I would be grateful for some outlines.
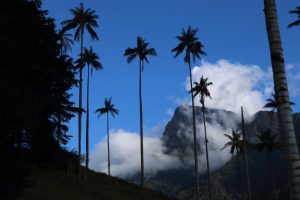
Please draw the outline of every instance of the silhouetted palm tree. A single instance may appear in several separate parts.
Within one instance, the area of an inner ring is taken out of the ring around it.
[[[268,108],[272,110],[269,113],[271,118],[271,122],[270,127],[273,128],[273,126],[274,118],[273,120],[274,114],[279,105],[278,98],[277,99],[274,93],[270,94],[272,95],[272,98],[270,98],[266,99],[266,103],[263,108]],[[290,102],[289,102],[291,106],[295,104],[296,103]]]
[[[190,91],[191,94],[193,94],[193,98],[197,96],[199,93],[200,98],[200,102],[202,106],[202,110],[204,126],[205,140],[206,155],[207,171],[208,183],[209,193],[210,199],[212,199],[211,194],[210,174],[209,161],[208,148],[208,144],[206,128],[205,113],[205,97],[210,97],[211,99],[210,93],[207,87],[213,84],[212,82],[208,82],[208,78],[203,78],[203,74],[202,77],[200,79],[199,84],[198,82],[194,82],[194,86],[195,85]]]
[[[59,30],[58,34],[59,38],[59,42],[61,46],[61,54],[63,55],[67,54],[67,51],[71,51],[71,45],[75,44],[74,43],[72,39],[71,40],[72,34],[68,34],[64,31],[63,30]]]
[[[279,105],[278,98],[277,99],[274,93],[270,94],[272,95],[272,98],[270,98],[266,99],[266,103],[267,102],[264,106],[263,108],[270,108],[272,113],[274,113],[276,109],[277,109]],[[295,105],[295,103],[290,101],[290,103],[289,101],[290,105]]]
[[[267,131],[263,132],[259,135],[255,135],[258,137],[259,141],[259,143],[255,144],[254,147],[258,152],[266,151],[267,152],[269,167],[269,171],[272,181],[272,186],[274,195],[276,192],[276,188],[275,184],[274,175],[272,167],[272,162],[271,153],[276,149],[280,147],[279,143],[276,141],[277,134],[271,135],[271,131],[269,128]]]
[[[175,59],[177,56],[185,51],[184,61],[188,64],[189,68],[190,84],[190,89],[192,89],[192,83],[191,62],[191,58],[192,56],[194,63],[196,58],[200,58],[200,56],[205,55],[207,54],[202,50],[203,46],[196,35],[198,30],[199,29],[194,29],[190,26],[186,29],[188,30],[182,29],[181,35],[175,37],[178,41],[179,39],[179,44],[171,51],[176,54],[174,55]],[[196,190],[197,200],[199,200],[199,178],[198,171],[197,150],[196,133],[195,114],[194,101],[193,97],[193,93],[191,93],[192,103],[192,111],[193,127],[194,149],[195,164],[196,184]]]
[[[278,110],[278,115],[280,130],[284,138],[285,143],[284,145],[286,154],[287,168],[289,186],[290,198],[293,199],[300,199],[300,183],[299,179],[300,173],[300,159],[299,154],[294,128],[292,116],[292,112],[289,97],[288,86],[286,78],[284,58],[282,45],[278,23],[276,5],[275,0],[264,0],[264,9],[265,15],[266,29],[268,36],[270,51],[270,55],[272,63],[272,67],[273,75],[274,82],[275,94],[278,99],[279,104],[277,108]]]
[[[97,39],[98,41],[98,38],[97,33],[92,29],[99,26],[98,25],[97,21],[98,17],[95,13],[95,11],[90,9],[91,8],[86,9],[84,8],[83,3],[80,3],[79,7],[75,7],[75,8],[70,10],[71,14],[73,15],[73,19],[66,20],[61,23],[63,27],[62,31],[66,31],[72,29],[77,29],[75,30],[74,39],[76,41],[80,41],[80,55],[84,54],[83,53],[83,40],[84,30],[86,29],[90,35],[92,40]],[[81,138],[82,116],[82,68],[80,68],[79,73],[80,78],[79,79],[79,103],[78,124],[78,156],[81,157]],[[78,179],[80,179],[81,174],[81,170],[80,166],[81,166],[80,160],[79,158],[78,165]]]
[[[249,145],[246,138],[245,124],[244,120],[244,116],[243,107],[241,107],[241,116],[242,134],[243,138],[241,139],[244,141],[243,144],[243,153],[244,163],[245,171],[246,189],[246,196],[248,200],[251,200],[251,192],[250,183],[249,170],[248,159],[248,155],[247,150]]]
[[[100,108],[95,111],[96,113],[100,113],[99,114],[98,118],[99,117],[104,114],[106,114],[107,118],[107,140],[108,156],[108,175],[110,175],[110,153],[109,136],[109,112],[114,118],[116,114],[117,116],[119,112],[118,109],[114,108],[114,105],[110,103],[112,98],[109,99],[105,98],[104,105],[104,107]]]
[[[124,53],[124,56],[127,56],[127,63],[131,63],[137,56],[139,60],[139,95],[140,115],[140,134],[141,154],[141,186],[144,187],[144,168],[143,147],[143,121],[142,100],[142,72],[144,68],[144,61],[148,62],[149,64],[147,56],[157,56],[157,54],[154,48],[148,48],[149,43],[145,42],[146,41],[139,36],[136,41],[137,42],[136,47],[132,48],[127,48]]]
[[[87,96],[86,121],[86,170],[88,169],[89,159],[89,85],[90,73],[92,76],[93,69],[97,70],[101,70],[103,69],[102,65],[99,61],[99,57],[98,56],[93,50],[91,46],[90,49],[84,48],[84,52],[76,62],[76,63],[81,70],[86,64],[88,66],[87,81]],[[90,66],[92,67],[90,70]]]
[[[232,129],[231,135],[227,134],[225,134],[223,135],[229,139],[229,143],[228,141],[221,150],[223,150],[228,147],[230,148],[231,159],[233,159],[234,154],[236,151],[236,160],[239,165],[239,160],[239,159],[241,155],[242,154],[244,153],[244,149],[246,145],[248,145],[245,141],[241,139],[242,134],[237,131],[238,130]],[[240,177],[240,181],[241,191],[243,191],[243,182],[241,176]],[[243,170],[242,169],[242,168],[243,167],[239,166],[240,170]],[[240,172],[241,173],[242,173],[241,171]]]
[[[289,24],[288,27],[289,28],[300,25],[300,6],[297,6],[295,9],[290,11],[289,13],[294,14],[296,14],[298,19],[295,21]]]
[[[240,139],[242,135],[237,130],[233,129],[232,130],[231,135],[227,134],[225,134],[223,135],[229,139],[229,143],[228,141],[221,150],[223,150],[228,147],[230,148],[231,160],[233,157],[235,152],[238,153],[243,152],[243,143],[241,139]]]

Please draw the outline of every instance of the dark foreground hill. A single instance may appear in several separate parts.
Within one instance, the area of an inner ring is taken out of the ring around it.
[[[78,184],[76,174],[68,174],[67,171],[43,169],[36,168],[32,170],[30,178],[31,186],[25,190],[23,197],[21,197],[17,200],[142,200],[172,200],[162,194],[148,189],[142,189],[141,187],[117,178],[108,176],[104,174],[91,171],[89,171],[87,180],[84,180]]]

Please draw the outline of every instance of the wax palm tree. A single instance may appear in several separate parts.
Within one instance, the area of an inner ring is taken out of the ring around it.
[[[263,108],[267,108],[272,110],[269,112],[271,119],[271,125],[270,123],[271,128],[272,128],[274,120],[274,118],[273,120],[274,114],[279,105],[278,98],[277,99],[274,93],[271,94],[272,97],[267,99],[266,98],[266,103]],[[295,103],[290,101],[291,102],[289,102],[291,106],[294,105],[295,105]]]
[[[84,54],[83,53],[83,39],[85,29],[86,29],[91,37],[92,40],[96,39],[97,41],[98,39],[97,33],[96,33],[93,28],[98,27],[98,25],[97,21],[98,17],[95,13],[95,11],[90,9],[91,8],[86,9],[84,8],[83,3],[80,3],[79,7],[75,7],[75,8],[70,10],[71,14],[73,15],[73,19],[66,20],[61,23],[63,27],[62,31],[66,31],[71,29],[75,29],[74,40],[80,42],[80,55]],[[78,157],[80,158],[81,156],[81,138],[82,116],[82,68],[80,68],[79,73],[80,78],[79,79],[79,103],[78,124]],[[80,179],[81,173],[81,167],[80,159],[78,161],[78,179]]]
[[[205,112],[205,99],[206,97],[210,97],[211,99],[210,93],[207,87],[213,84],[212,82],[208,82],[208,78],[203,78],[203,74],[202,77],[200,79],[199,84],[198,82],[194,82],[194,86],[195,85],[189,92],[192,94],[194,99],[199,93],[200,101],[200,102],[202,106],[202,111],[205,137],[206,158],[207,168],[208,185],[209,191],[209,195],[210,199],[212,199],[211,194],[210,174],[209,162],[208,147],[207,133],[206,129]]]
[[[181,35],[175,37],[179,41],[179,43],[171,52],[175,53],[174,58],[175,58],[179,55],[185,51],[184,62],[188,64],[189,69],[190,85],[190,89],[192,89],[192,83],[191,62],[191,56],[193,60],[194,63],[197,57],[198,58],[200,59],[202,55],[206,55],[206,53],[202,50],[203,46],[196,35],[198,30],[199,29],[193,29],[190,25],[186,30],[182,29]],[[196,190],[197,200],[199,200],[199,180],[198,169],[197,152],[196,131],[195,117],[195,113],[194,102],[193,93],[191,93],[192,103],[192,116],[193,128],[194,150],[195,164],[196,186]]]
[[[115,119],[115,115],[118,115],[119,113],[118,109],[114,108],[114,106],[111,102],[112,97],[108,100],[106,97],[104,103],[104,107],[100,108],[95,111],[96,113],[100,113],[99,114],[98,118],[99,117],[104,114],[106,114],[107,120],[107,139],[108,157],[108,174],[110,177],[110,153],[109,136],[109,112]]]
[[[288,177],[290,197],[292,199],[300,199],[300,183],[299,179],[300,173],[300,161],[297,143],[295,136],[295,134],[292,116],[292,112],[289,97],[288,87],[286,77],[285,69],[284,58],[280,34],[278,23],[277,15],[276,6],[275,0],[264,0],[264,7],[266,26],[269,41],[270,53],[271,57],[274,82],[275,94],[278,99],[279,104],[277,108],[278,110],[278,116],[280,128],[282,134],[284,138],[285,143],[283,146],[285,147],[286,155]]]
[[[244,116],[243,107],[241,107],[241,117],[242,133],[243,139],[242,137],[243,145],[243,153],[244,163],[245,171],[246,189],[246,196],[248,200],[251,200],[251,192],[250,183],[249,170],[248,159],[248,155],[247,150],[249,145],[246,139],[246,134],[245,127]]]
[[[295,9],[290,11],[289,13],[294,14],[296,14],[298,19],[295,21],[289,24],[288,27],[289,28],[300,25],[300,6],[297,6]]]
[[[243,152],[243,143],[241,139],[242,134],[237,131],[238,130],[232,129],[231,135],[227,134],[224,134],[225,137],[229,139],[229,143],[228,141],[221,150],[223,150],[228,147],[230,148],[231,159],[232,159],[235,153],[239,153]]]
[[[72,34],[69,34],[62,30],[59,30],[58,33],[58,37],[59,37],[58,39],[61,46],[61,54],[63,55],[67,54],[67,51],[71,51],[72,49],[71,50],[71,45],[75,44],[74,43],[72,39],[71,40]]]
[[[90,73],[92,76],[93,70],[93,69],[97,70],[101,70],[103,69],[102,65],[99,61],[99,57],[93,50],[91,46],[90,49],[84,48],[84,52],[76,62],[77,65],[81,70],[86,64],[88,68],[87,79],[87,100],[86,105],[87,103],[86,113],[87,117],[86,115],[86,170],[88,169],[89,159],[89,85]]]
[[[229,139],[229,143],[228,141],[221,150],[223,150],[228,147],[230,148],[231,160],[232,160],[235,153],[236,153],[236,161],[238,162],[241,155],[245,153],[245,148],[246,144],[248,147],[248,143],[241,139],[242,135],[243,134],[234,129],[232,129],[231,135],[227,134],[225,134],[223,135]],[[241,187],[242,188],[243,188],[243,184],[241,176],[240,177]],[[242,170],[240,165],[240,170]]]
[[[256,135],[258,138],[259,139],[259,143],[255,144],[254,147],[258,152],[262,152],[263,151],[267,152],[269,168],[269,172],[271,177],[272,183],[272,187],[274,195],[276,193],[276,189],[274,175],[272,167],[272,162],[271,153],[276,149],[280,147],[279,143],[277,142],[276,141],[277,136],[276,134],[272,135],[270,129],[265,130],[267,131],[261,133],[260,135]]]
[[[139,36],[136,41],[136,47],[132,48],[127,48],[124,53],[124,56],[128,57],[127,58],[127,62],[130,63],[136,58],[138,57],[139,61],[139,97],[140,117],[140,134],[141,154],[141,186],[144,187],[144,167],[143,148],[143,121],[142,100],[142,72],[144,68],[144,62],[149,63],[147,56],[157,56],[156,50],[153,48],[148,48],[149,43],[145,42],[146,41]]]
[[[274,113],[278,107],[280,103],[278,101],[278,97],[277,99],[274,93],[270,94],[272,95],[272,98],[270,98],[266,99],[266,103],[263,108],[270,108],[272,113]],[[295,105],[295,103],[290,101],[291,102],[289,102],[291,106],[294,105]]]

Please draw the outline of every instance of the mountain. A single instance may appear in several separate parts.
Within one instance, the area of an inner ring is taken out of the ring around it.
[[[148,187],[179,199],[186,200],[195,198],[194,189],[195,182],[194,173],[193,140],[192,129],[191,106],[179,106],[175,111],[172,119],[166,126],[162,139],[165,147],[165,153],[179,158],[181,167],[157,172],[156,176],[150,178],[147,182]],[[240,125],[240,115],[229,111],[207,108],[205,113],[206,117],[211,173],[211,178],[213,194],[215,199],[241,199],[245,184],[242,158],[235,156],[232,160],[228,149],[220,150],[228,140],[222,135],[226,133],[230,134],[232,128],[241,130]],[[271,198],[272,191],[270,175],[268,169],[267,155],[264,153],[258,153],[251,149],[248,150],[249,162],[249,169],[251,190],[253,199],[266,199]],[[278,125],[277,115],[268,111],[260,111],[254,115],[251,119],[246,119],[246,138],[254,145],[257,141],[257,134],[270,128],[274,134],[279,134],[278,141],[282,141]],[[200,177],[200,185],[201,199],[208,199],[206,177],[205,151],[204,144],[203,121],[200,107],[196,107],[196,112],[197,146],[200,159],[199,163]],[[275,176],[276,187],[279,192],[279,199],[286,199],[288,194],[286,188],[287,182],[285,172],[284,153],[282,149],[272,153],[272,165]],[[293,116],[297,140],[299,145],[300,137],[300,113],[295,113]]]

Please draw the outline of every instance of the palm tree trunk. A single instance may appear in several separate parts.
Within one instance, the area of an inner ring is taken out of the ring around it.
[[[272,167],[271,156],[270,152],[267,152],[268,158],[269,171],[272,181],[272,194],[274,195],[276,195],[276,189],[274,175]],[[274,196],[273,196],[275,200],[277,198]]]
[[[109,135],[109,120],[108,111],[107,114],[107,141],[108,155],[108,174],[110,177],[110,150]]]
[[[205,107],[203,103],[202,108],[203,119],[204,125],[205,141],[206,155],[207,171],[208,184],[209,194],[209,199],[212,200],[211,188],[210,179],[210,171],[209,162],[208,147],[208,143],[206,129],[205,113]]]
[[[196,194],[197,200],[199,200],[200,196],[199,191],[199,181],[198,168],[198,164],[197,147],[196,132],[195,115],[195,111],[194,102],[193,93],[191,90],[192,106],[192,116],[193,130],[194,148],[195,166],[196,184]],[[192,78],[191,67],[190,58],[189,61],[189,65],[190,83],[190,87],[192,91]]]
[[[80,71],[79,88],[79,105],[78,122],[78,181],[80,181],[81,177],[81,135],[82,111],[82,67],[80,67]],[[80,56],[82,56],[83,50],[83,28],[81,31],[81,38],[80,42],[81,42]]]
[[[87,172],[89,164],[89,88],[90,72],[90,65],[88,65],[87,80],[87,102],[86,107],[87,105],[86,116],[86,164],[85,175],[85,179],[87,176]]]
[[[277,16],[276,5],[275,0],[264,0],[264,8],[267,31],[269,43],[271,58],[274,81],[275,95],[278,99],[279,104],[278,108],[278,116],[280,128],[284,140],[285,158],[286,156],[287,166],[288,180],[290,196],[291,199],[300,199],[300,162],[299,155],[294,129],[292,116],[292,112],[290,104],[288,88],[286,77],[284,59],[279,29]]]
[[[245,174],[246,185],[247,195],[247,199],[250,200],[251,198],[250,182],[249,173],[248,158],[247,149],[245,128],[244,122],[243,107],[241,107],[242,126],[243,144],[244,142],[243,146],[244,150],[244,158]]]
[[[144,165],[143,148],[143,119],[142,102],[142,68],[143,62],[144,61],[140,60],[139,73],[139,97],[140,115],[140,139],[141,157],[141,186],[143,189],[144,185]]]
[[[242,198],[245,199],[246,199],[245,190],[245,188],[242,175],[243,173],[242,167],[243,169],[242,162],[242,158],[240,150],[237,149],[237,153],[236,160],[237,164],[236,166],[238,167],[240,175],[239,173],[239,176],[240,186]]]

